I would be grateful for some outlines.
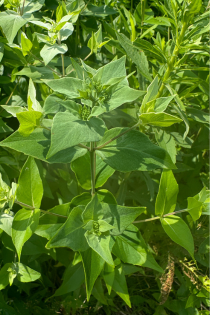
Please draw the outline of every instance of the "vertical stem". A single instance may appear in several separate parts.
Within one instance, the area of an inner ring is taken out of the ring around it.
[[[187,22],[184,22],[181,30],[180,34],[176,40],[175,47],[171,58],[168,64],[168,66],[162,81],[162,84],[158,93],[157,98],[161,96],[163,92],[165,84],[165,83],[169,77],[172,70],[173,70],[176,59],[179,53],[180,46],[183,40],[185,32],[187,28]]]
[[[65,55],[61,54],[62,64],[62,75],[65,76],[65,67],[64,56]],[[59,45],[61,45],[61,38],[60,33],[59,31],[58,40]]]
[[[90,163],[91,171],[90,169],[91,173],[91,187],[92,185],[91,193],[93,197],[95,194],[95,174],[96,166],[96,162],[95,149],[94,151],[95,146],[95,142],[91,142],[90,145]]]

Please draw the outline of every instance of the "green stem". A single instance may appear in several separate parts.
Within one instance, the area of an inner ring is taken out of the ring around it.
[[[138,126],[140,123],[139,121],[138,123],[128,129],[120,134],[114,137],[102,145],[94,148],[94,150],[98,150],[101,149],[113,141],[127,133]]]
[[[168,64],[168,66],[162,81],[162,84],[157,95],[157,99],[158,98],[162,95],[165,85],[165,83],[168,79],[172,71],[173,71],[176,59],[179,53],[180,46],[183,40],[185,33],[185,32],[187,28],[188,27],[187,22],[184,22],[179,36],[178,37],[176,41],[175,47],[171,58]]]
[[[95,146],[95,142],[91,142],[90,145],[90,163],[91,171],[90,169],[91,173],[91,193],[93,197],[95,194],[95,178],[96,166],[96,162],[95,149],[94,151]]]
[[[185,212],[189,210],[190,209],[181,209],[183,210],[179,210],[171,213],[166,214],[161,217],[159,216],[151,218],[150,218],[143,220],[135,221],[132,223],[139,223],[151,221],[161,219],[159,218],[163,218],[171,215],[176,215],[178,213]]]
[[[35,210],[36,208],[26,204],[18,201],[16,199],[15,202],[16,204],[20,204],[19,205],[32,210]],[[67,218],[67,216],[60,215],[55,213],[50,212],[45,210],[39,209],[40,211],[46,214],[47,214],[60,217]]]

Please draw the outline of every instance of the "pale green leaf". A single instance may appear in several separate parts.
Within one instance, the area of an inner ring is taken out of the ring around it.
[[[175,116],[165,113],[144,113],[140,115],[139,118],[142,122],[142,123],[146,125],[147,124],[155,126],[166,127],[168,127],[175,123],[179,123],[183,121],[179,118]]]
[[[162,216],[165,214],[173,212],[175,210],[177,198],[178,190],[178,185],[172,171],[170,170],[164,170],[161,177],[158,194],[156,199],[155,208],[155,214],[158,216]]]
[[[68,247],[75,251],[85,251],[88,247],[88,245],[85,236],[84,237],[85,230],[83,229],[84,223],[82,220],[81,215],[83,210],[81,206],[80,207],[78,206],[71,211],[66,222],[63,225],[58,231],[52,239],[47,243],[46,247],[49,248],[64,247]]]
[[[29,40],[24,32],[22,32],[21,35],[21,44],[23,55],[26,56],[30,51],[33,45],[31,41]]]
[[[21,171],[18,182],[19,186],[17,190],[17,200],[35,208],[39,208],[40,206],[43,194],[43,187],[41,178],[39,172],[39,170],[34,159],[32,157],[28,157],[28,158]]]
[[[105,262],[103,258],[95,251],[91,248],[89,248],[89,249],[83,252],[81,252],[82,260],[85,273],[86,290],[87,294],[87,300],[89,301],[90,296],[95,282],[102,270]]]
[[[136,170],[149,171],[157,168],[172,169],[176,168],[167,152],[152,143],[147,136],[138,131],[132,130],[115,140],[110,143],[103,148],[95,151],[104,161],[106,163],[115,169],[124,172]],[[102,145],[111,139],[126,131],[128,128],[113,128],[105,133],[103,138],[98,144],[98,146]]]
[[[45,84],[46,84],[54,91],[65,95],[71,98],[77,98],[80,96],[79,91],[83,89],[83,81],[75,78],[60,78],[62,79],[52,80],[43,80]]]
[[[12,269],[12,263],[7,263],[1,268],[0,273],[0,290],[4,289],[9,283],[9,273],[8,269],[9,271],[11,267]]]
[[[25,111],[17,113],[16,112],[16,117],[18,118],[20,125],[19,130],[18,130],[20,134],[26,137],[30,135],[34,130],[36,127],[40,127],[42,116],[43,116],[41,112],[35,111],[31,110],[33,111]]]
[[[129,295],[126,280],[125,275],[121,266],[117,266],[115,269],[115,276],[112,288],[113,288],[114,291],[124,300],[127,305],[131,308],[131,304]]]
[[[103,121],[99,118],[93,117],[88,121],[80,120],[75,116],[70,113],[67,112],[63,113],[57,113],[53,120],[52,132],[51,143],[50,149],[47,155],[48,159],[54,155],[58,152],[63,150],[74,146],[82,142],[98,141],[102,138],[105,131],[106,127]]]
[[[56,55],[61,54],[65,54],[65,51],[66,53],[68,49],[66,45],[67,44],[55,44],[53,45],[47,44],[46,43],[40,52],[40,54],[43,59],[45,63],[46,66]]]
[[[21,263],[17,263],[15,264],[15,268],[17,271],[17,279],[21,282],[30,282],[35,281],[41,277],[41,274],[38,272],[25,265]]]
[[[38,225],[39,220],[40,210],[36,209],[34,210],[30,210],[20,209],[16,214],[13,221],[12,228],[12,238],[13,244],[14,244],[17,251],[18,257],[20,261],[20,259],[22,248],[24,244],[32,235],[35,231]]]
[[[161,219],[160,218],[162,226],[166,233],[173,241],[186,249],[190,254],[193,259],[194,259],[194,243],[192,235],[189,228],[185,222],[179,217],[174,215],[171,215]]]

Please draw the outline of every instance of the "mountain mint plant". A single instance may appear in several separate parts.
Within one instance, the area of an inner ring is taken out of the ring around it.
[[[54,314],[57,302],[64,305],[63,314],[75,314],[80,309],[88,307],[91,315],[93,305],[104,314],[156,314],[205,315],[208,305],[209,280],[206,274],[208,266],[208,226],[207,221],[209,196],[207,168],[208,144],[206,140],[209,120],[206,102],[208,98],[207,43],[209,5],[199,0],[139,1],[82,1],[6,0],[0,2],[0,81],[1,85],[0,156],[0,254],[1,261],[0,278],[0,309],[5,309],[4,314],[20,314],[25,306],[23,295],[36,296],[28,300],[27,314]],[[40,296],[43,301],[37,307],[36,303]],[[47,305],[54,308],[51,313]]]

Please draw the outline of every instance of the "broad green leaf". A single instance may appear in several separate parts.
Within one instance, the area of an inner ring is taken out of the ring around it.
[[[157,98],[155,101],[154,107],[154,111],[160,113],[158,112],[162,112],[165,111],[168,105],[171,101],[172,100],[174,99],[175,95],[172,95],[172,96]]]
[[[42,113],[37,111],[33,111],[27,111],[16,113],[16,117],[17,117],[20,123],[19,132],[22,135],[26,137],[30,135],[34,130],[37,127],[41,127],[40,125],[41,123]]]
[[[37,100],[36,99],[36,89],[31,78],[29,80],[28,93],[27,97],[29,102],[29,99],[32,104],[32,107],[31,105],[30,107],[28,103],[28,109],[31,111],[33,109],[35,111],[41,112],[42,114],[43,110],[41,106]]]
[[[85,275],[87,297],[88,302],[95,282],[102,270],[105,262],[103,258],[95,251],[91,248],[89,248],[89,249],[83,252],[81,252],[82,259]]]
[[[12,216],[8,214],[4,213],[0,215],[0,229],[1,229],[10,236],[11,236],[12,224],[13,220],[13,216]]]
[[[140,109],[141,114],[144,113],[146,113],[148,111],[148,107],[147,103],[148,103],[154,100],[155,99],[158,92],[158,76],[156,76],[149,86],[148,86],[146,95],[145,95],[141,106]]]
[[[12,269],[12,263],[6,263],[0,270],[0,290],[4,289],[10,282],[9,279],[9,271],[8,271],[11,267]]]
[[[53,120],[52,132],[51,143],[50,149],[47,155],[48,159],[54,155],[58,152],[63,150],[74,146],[82,142],[83,143],[93,141],[97,141],[102,138],[105,131],[106,127],[103,121],[99,118],[93,117],[88,121],[79,120],[78,118],[70,113],[64,112],[66,113],[57,113]]]
[[[187,108],[187,114],[188,118],[190,118],[201,123],[204,123],[209,124],[210,122],[210,120],[209,113],[193,108]]]
[[[109,265],[106,263],[105,263],[103,275],[103,278],[105,282],[108,292],[109,296],[111,293],[111,292],[115,276],[115,272],[114,268]]]
[[[102,17],[106,17],[107,15],[111,15],[116,14],[116,11],[112,8],[106,5],[98,6],[94,6],[96,5],[89,4],[81,14],[83,16],[87,16]]]
[[[41,277],[41,274],[38,272],[25,265],[21,263],[17,263],[15,264],[15,268],[17,271],[17,279],[21,282],[30,282],[35,281]]]
[[[33,45],[30,40],[29,40],[24,32],[22,32],[21,35],[21,44],[23,55],[26,56],[30,51]]]
[[[18,257],[20,261],[20,259],[22,248],[24,244],[32,235],[35,231],[38,225],[39,220],[40,210],[36,209],[34,210],[30,210],[20,209],[16,214],[13,221],[12,228],[12,238],[13,244],[14,244],[17,251]]]
[[[162,226],[166,233],[173,241],[186,249],[190,254],[193,259],[194,259],[194,243],[192,235],[189,228],[185,222],[179,217],[174,215],[171,215],[160,219]]]
[[[138,234],[138,229],[131,225],[129,225],[125,231],[120,235],[116,237],[116,241],[114,246],[112,250],[113,254],[125,263],[127,263],[135,265],[141,265],[145,262],[147,257],[147,253],[145,249],[141,245],[141,240]]]
[[[65,40],[73,33],[74,29],[74,27],[72,23],[67,22],[61,29],[59,33],[60,33],[60,39],[61,41]],[[67,47],[66,44],[65,46]],[[64,46],[63,44],[62,46]]]
[[[83,81],[75,78],[60,78],[62,79],[54,80],[43,80],[43,82],[49,86],[53,91],[63,94],[71,98],[77,98],[80,96],[79,91],[83,89]]]
[[[73,114],[76,116],[77,116],[82,106],[79,104],[71,100],[64,100],[60,98],[55,95],[51,94],[46,98],[43,109],[45,114],[55,114],[58,112],[63,112],[67,110],[68,110]],[[79,115],[78,117],[80,117]]]
[[[13,116],[16,117],[17,112],[18,113],[22,113],[20,112],[26,111],[26,108],[19,106],[15,106],[1,105],[1,107]]]
[[[100,255],[103,260],[107,262],[110,266],[114,266],[114,264],[110,250],[110,237],[109,232],[104,233],[100,235],[97,235],[88,231],[86,231],[85,236],[89,246],[96,252]]]
[[[35,161],[33,157],[28,157],[28,158],[21,171],[20,176],[18,182],[19,186],[17,190],[17,200],[35,208],[39,208],[40,206],[43,195],[43,187],[38,168]]]
[[[137,67],[139,72],[150,81],[152,81],[152,78],[149,72],[148,64],[147,59],[144,53],[135,48],[132,43],[124,34],[118,33],[117,32],[117,37],[120,43],[125,50],[127,55],[135,63]]]
[[[48,68],[44,67],[40,67],[30,66],[28,67],[24,67],[23,69],[16,73],[16,75],[21,75],[19,76],[25,75],[30,78],[35,82],[42,83],[41,79],[52,79],[54,78],[54,74],[52,70]]]
[[[159,50],[153,45],[150,42],[143,39],[139,39],[138,37],[133,43],[134,47],[138,48],[139,49],[144,51],[146,55],[155,59],[161,62],[161,63],[165,62],[163,63],[167,62],[166,58],[163,53]]]
[[[176,143],[174,138],[171,134],[166,132],[166,131],[160,129],[156,129],[155,132],[155,136],[159,146],[165,150],[167,151],[170,156],[173,163],[176,163]]]
[[[147,136],[140,132],[135,130],[132,130],[115,140],[110,143],[103,148],[95,151],[104,161],[106,163],[116,170],[120,171],[125,172],[136,170],[149,171],[157,168],[172,169],[176,168],[167,152],[152,143]],[[102,145],[111,139],[128,130],[128,128],[113,128],[105,133],[103,138],[98,144],[98,146]]]
[[[166,127],[168,127],[175,123],[179,123],[183,121],[179,118],[175,116],[165,113],[144,113],[140,115],[139,118],[145,125],[147,124],[155,126]]]
[[[96,281],[92,291],[93,296],[101,303],[105,305],[108,305],[104,292],[104,288],[103,287],[101,278],[98,278]]]
[[[87,149],[79,147],[73,147],[63,150],[52,157],[53,158],[46,159],[47,151],[49,150],[50,142],[50,131],[41,129],[36,129],[27,137],[23,136],[17,131],[0,143],[0,146],[10,148],[41,160],[50,163],[69,163],[79,157],[83,155],[87,152]]]
[[[172,171],[170,170],[164,170],[162,173],[159,188],[158,194],[156,199],[155,208],[155,214],[158,216],[162,216],[165,214],[170,213],[174,211],[176,206],[177,196],[179,188],[175,178]]]
[[[67,44],[55,44],[53,45],[47,44],[46,43],[40,52],[40,54],[43,59],[45,63],[46,66],[56,55],[61,54],[65,54],[65,51],[66,53],[68,49],[66,45]]]
[[[35,233],[36,234],[47,239],[48,240],[52,239],[61,227],[62,225],[62,223],[58,223],[60,224],[44,224],[40,225],[36,228]]]
[[[74,171],[78,181],[82,188],[87,189],[87,190],[91,189],[91,172],[86,170],[90,170],[90,156],[89,152],[82,157],[71,163],[71,167],[73,171]],[[110,167],[110,166],[103,162],[103,161],[97,154],[96,159],[95,182],[95,187],[97,188],[104,185],[108,178],[113,174],[115,170]]]
[[[131,224],[137,217],[145,211],[145,207],[126,207],[113,204],[109,204],[101,202],[100,204],[99,200],[98,195],[95,195],[91,201],[86,207],[82,215],[83,221],[86,223],[91,220],[97,221],[99,220],[103,220],[105,221],[114,227],[114,228],[111,232],[111,234],[117,235],[123,233],[127,226]]]
[[[188,211],[193,219],[195,221],[199,219],[202,213],[203,203],[201,201],[197,200],[193,197],[189,197],[187,198],[188,204],[187,208],[188,210]]]
[[[25,1],[24,12],[23,10],[24,14],[33,12],[37,11],[41,9],[45,2],[45,0],[27,0]]]
[[[56,291],[53,296],[58,296],[67,294],[78,289],[85,280],[85,277],[83,267],[81,263],[80,263],[73,266],[70,264],[68,268],[65,271],[63,277],[63,281],[61,285]]]
[[[63,247],[68,247],[75,251],[85,251],[88,247],[88,245],[86,239],[84,235],[85,231],[83,228],[84,224],[82,220],[81,215],[83,210],[81,206],[80,207],[78,206],[71,211],[69,216],[67,220],[51,240],[47,243],[46,247],[48,248]]]
[[[10,45],[11,44],[12,44],[15,37],[19,29],[28,22],[24,17],[13,11],[9,10],[8,10],[0,13],[0,25]]]
[[[131,304],[129,295],[127,285],[125,276],[123,270],[123,269],[120,265],[115,268],[115,276],[112,288],[113,288],[114,291],[124,300],[127,305],[131,308]]]

